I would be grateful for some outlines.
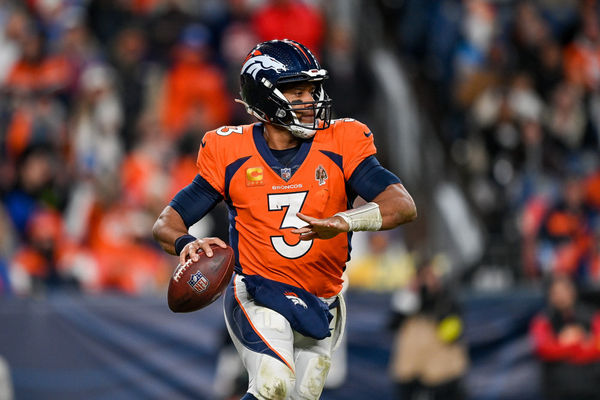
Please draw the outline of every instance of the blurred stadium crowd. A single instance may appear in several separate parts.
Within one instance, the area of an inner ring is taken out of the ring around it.
[[[232,101],[237,96],[239,63],[257,41],[290,36],[315,50],[332,76],[327,89],[334,102],[336,116],[350,116],[372,123],[367,105],[375,97],[360,25],[353,24],[365,2],[269,0],[1,0],[0,5],[0,227],[0,291],[28,294],[56,285],[93,291],[114,289],[134,294],[161,291],[174,261],[160,252],[150,237],[150,227],[161,209],[195,174],[195,156],[202,133],[216,127],[250,122],[245,112]],[[443,170],[459,182],[473,212],[483,224],[487,249],[480,263],[502,259],[519,279],[536,281],[557,271],[572,275],[580,283],[594,285],[600,280],[600,162],[600,30],[598,4],[595,0],[535,1],[382,0],[367,3],[379,16],[382,46],[401,60],[427,122],[440,140],[447,157]],[[226,236],[222,210],[217,209],[210,221],[194,228],[196,233]],[[416,263],[399,256],[411,268]],[[409,188],[418,194],[423,188]]]
[[[600,44],[599,6],[595,0],[483,1],[424,1],[386,2],[386,30],[411,73],[420,99],[428,111],[427,116],[440,138],[446,152],[448,170],[453,171],[470,202],[471,210],[480,217],[489,240],[483,262],[509,265],[516,278],[536,281],[555,272],[563,272],[574,277],[580,284],[596,286],[600,281],[600,219],[600,167],[598,155],[600,148]]]
[[[205,131],[224,125],[248,122],[242,107],[235,108],[239,67],[247,52],[260,40],[293,35],[318,52],[322,51],[325,28],[323,10],[296,2],[152,0],[0,0],[0,197],[0,291],[31,295],[53,287],[78,288],[87,291],[116,290],[134,294],[162,291],[172,268],[173,260],[162,254],[151,239],[151,227],[157,215],[177,191],[193,179],[198,144]],[[204,224],[199,231],[213,231]]]

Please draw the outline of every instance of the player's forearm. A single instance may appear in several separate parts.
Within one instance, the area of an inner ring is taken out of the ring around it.
[[[361,231],[373,231],[391,229],[401,224],[409,222],[416,218],[416,208],[411,197],[403,186],[399,183],[390,185],[372,201],[359,207],[334,214],[335,220],[325,224],[325,228],[332,232]],[[317,225],[314,220],[302,218],[305,221],[310,223],[314,227]],[[322,231],[319,238],[325,238],[332,237],[330,234],[324,235]],[[297,233],[306,234],[310,233],[308,230]]]
[[[381,230],[386,230],[391,229],[414,220],[417,216],[417,212],[415,204],[412,198],[403,185],[398,183],[389,186],[372,201],[377,203],[381,212],[382,220]]]
[[[165,251],[170,254],[176,255],[175,247],[174,243],[177,238],[188,233],[187,228],[180,215],[171,207],[167,206],[162,212],[153,226],[153,234],[154,238]]]

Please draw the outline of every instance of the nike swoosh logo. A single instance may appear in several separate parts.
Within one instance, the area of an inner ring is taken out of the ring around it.
[[[368,132],[364,132],[362,133],[366,136],[364,137],[368,137],[372,135],[372,132],[370,131]]]
[[[201,141],[201,147],[204,148],[206,144],[206,142],[205,141]]]

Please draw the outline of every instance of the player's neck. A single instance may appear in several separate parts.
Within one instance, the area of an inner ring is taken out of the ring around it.
[[[269,124],[264,124],[264,128],[263,135],[266,141],[269,148],[276,150],[283,150],[296,147],[300,144],[300,140],[292,135],[288,130]]]

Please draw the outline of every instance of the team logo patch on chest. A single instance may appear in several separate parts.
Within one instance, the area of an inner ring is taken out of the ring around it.
[[[301,299],[293,292],[284,292],[285,297],[289,299],[294,305],[299,305],[306,309],[308,308],[307,304]]]
[[[328,177],[327,173],[323,166],[319,165],[317,169],[315,171],[315,180],[317,180],[318,181],[320,186],[324,185],[325,184]]]
[[[252,167],[246,169],[246,186],[250,187],[255,186],[260,186],[264,185],[264,175],[262,167]]]
[[[201,293],[207,289],[210,283],[206,277],[199,271],[194,274],[190,276],[188,283],[196,292]]]

